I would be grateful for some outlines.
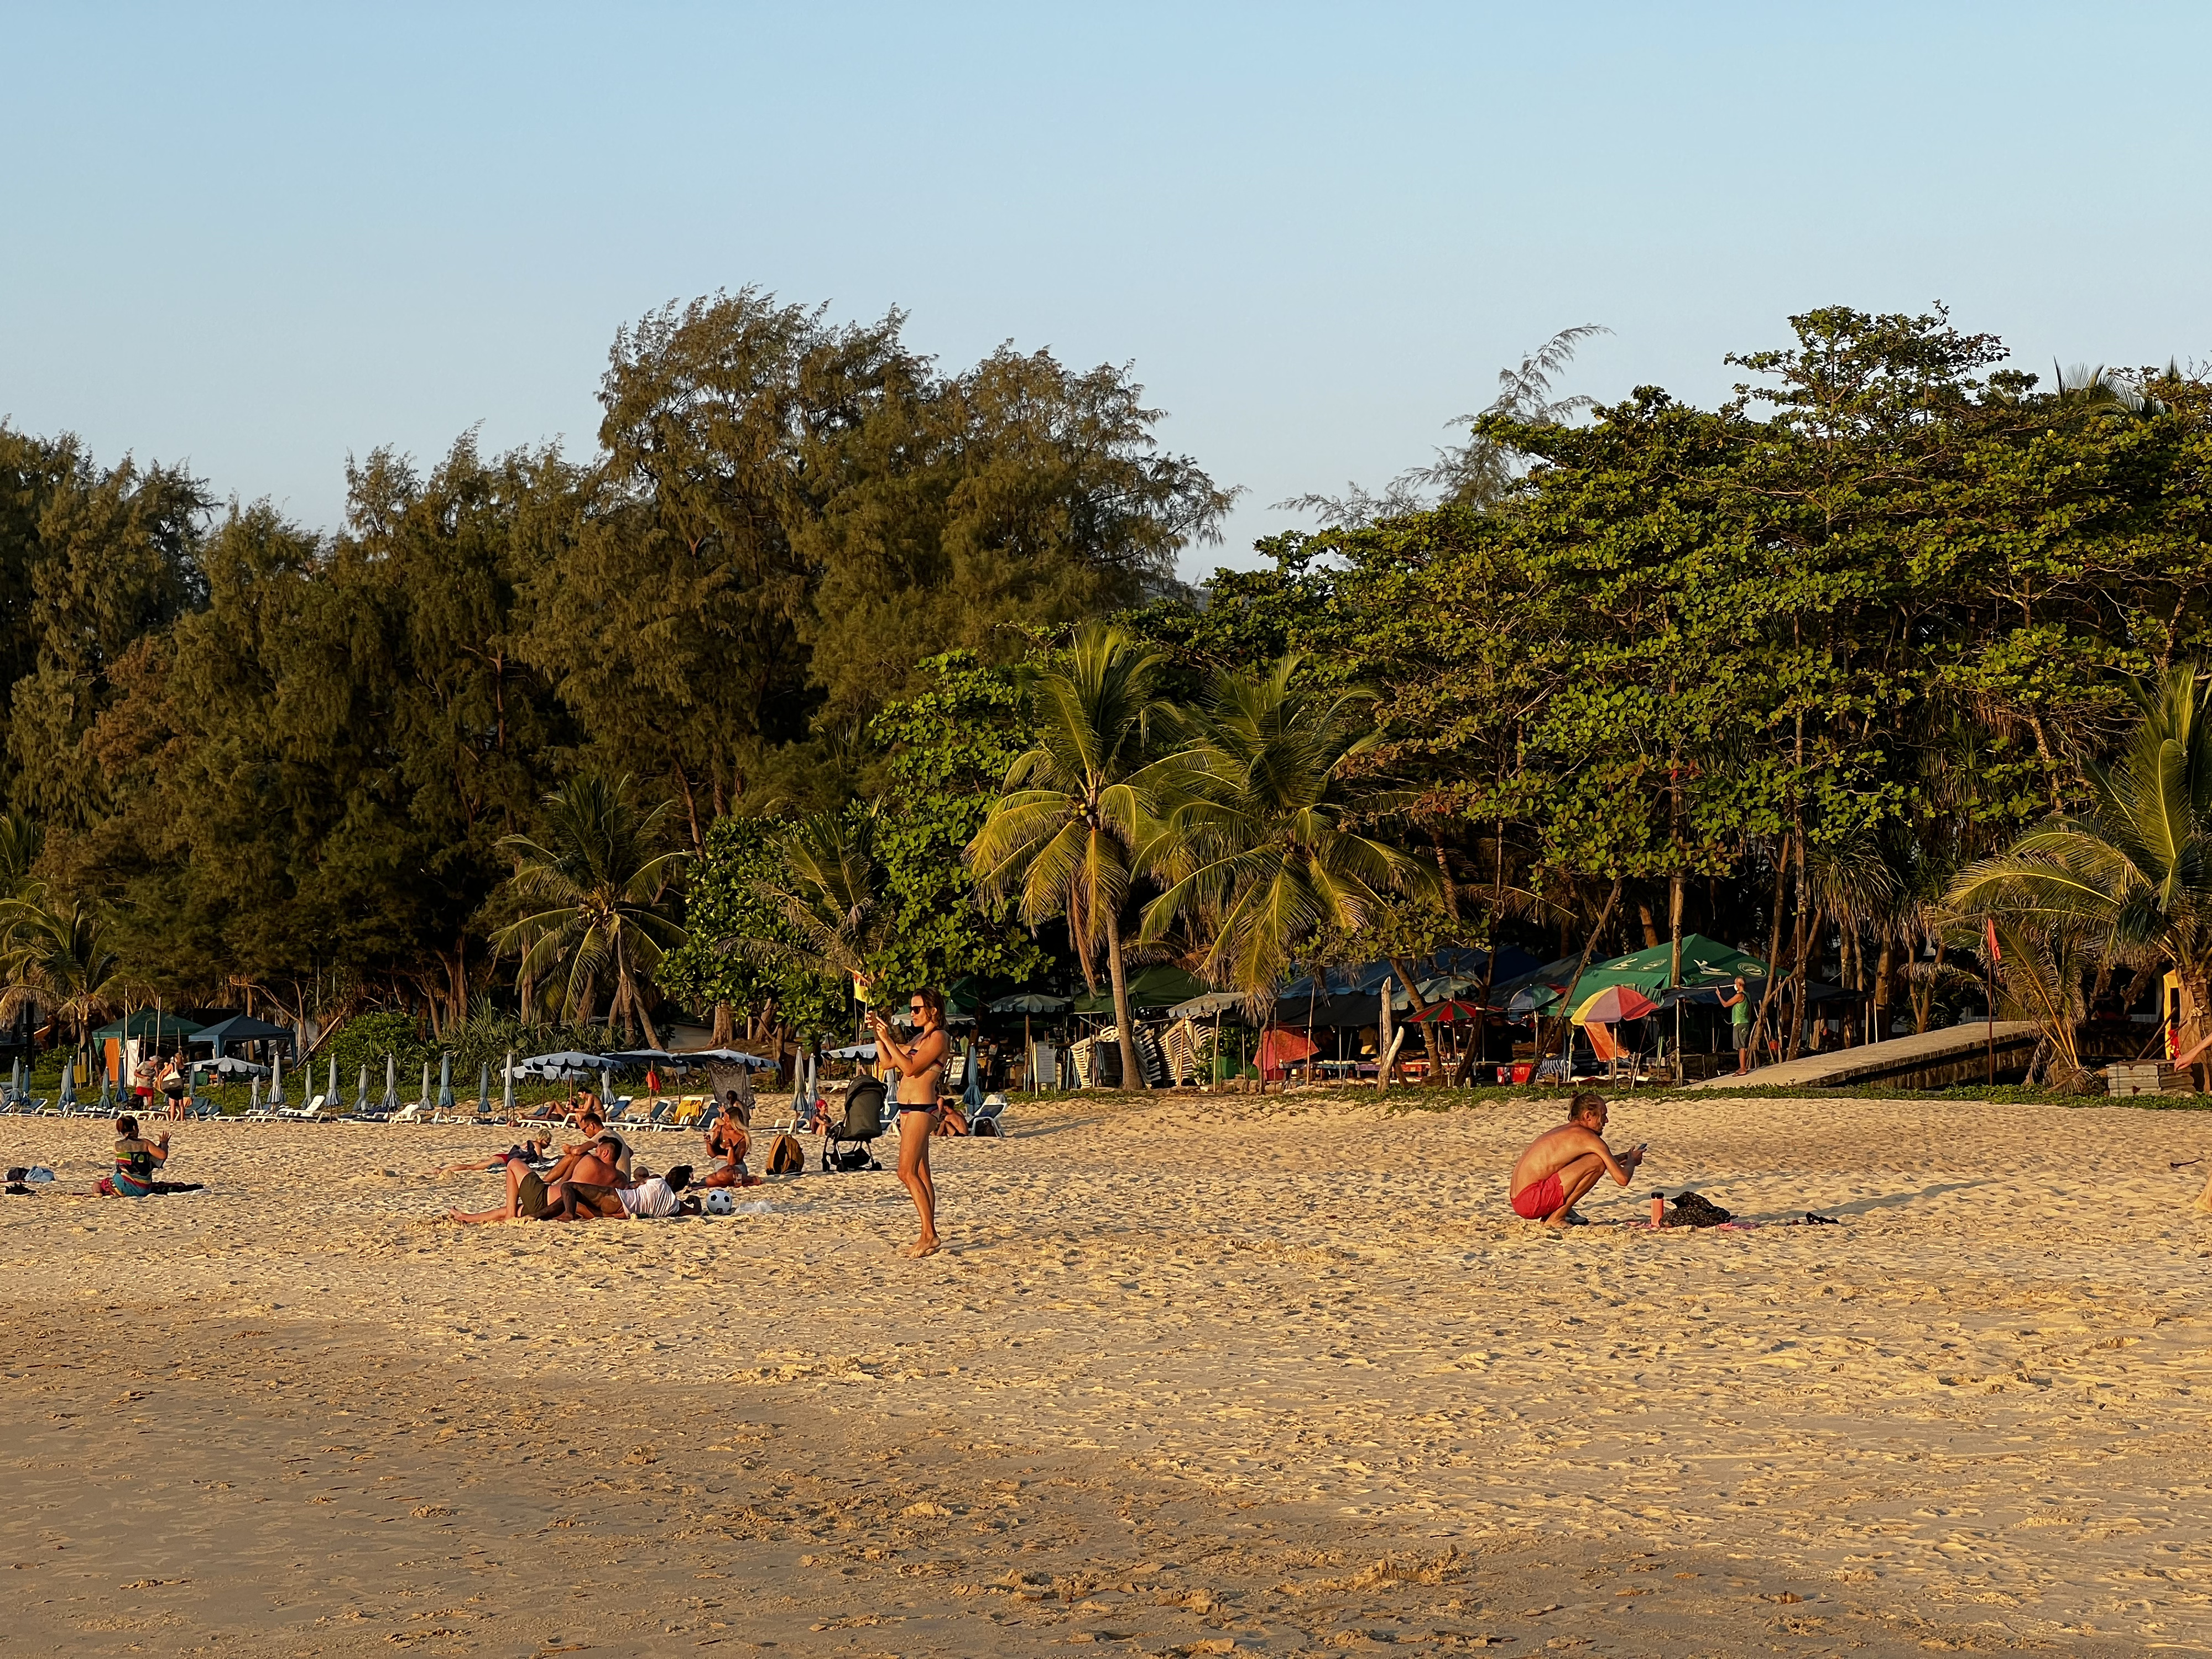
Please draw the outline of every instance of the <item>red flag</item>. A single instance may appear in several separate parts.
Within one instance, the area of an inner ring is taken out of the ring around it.
[[[1992,963],[2001,963],[2002,956],[1992,918],[1985,918],[1985,930],[1990,957]]]

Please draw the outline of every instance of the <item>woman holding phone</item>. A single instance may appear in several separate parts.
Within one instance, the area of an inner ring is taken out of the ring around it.
[[[927,1256],[941,1248],[934,1224],[934,1191],[928,1156],[950,1039],[943,1026],[944,1004],[941,993],[928,988],[914,994],[909,1004],[916,1034],[910,1041],[901,1038],[872,1008],[866,1016],[877,1040],[878,1060],[896,1073],[900,1143],[899,1177],[916,1205],[921,1225],[919,1238],[900,1253],[914,1259]]]

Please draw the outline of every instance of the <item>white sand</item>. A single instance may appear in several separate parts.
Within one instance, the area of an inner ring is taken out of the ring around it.
[[[172,1173],[215,1190],[138,1204],[7,1200],[0,1245],[19,1326],[151,1318],[181,1366],[244,1322],[374,1346],[495,1382],[527,1373],[634,1392],[709,1384],[748,1412],[793,1414],[877,1436],[948,1424],[1251,1504],[1476,1550],[1535,1538],[1577,1547],[1705,1552],[1816,1579],[1869,1601],[1940,1610],[1990,1641],[2084,1639],[2212,1651],[2212,1522],[2203,1450],[2209,1218],[2191,1207],[2212,1149],[2212,1114],[1875,1102],[1617,1101],[1613,1139],[1653,1144],[1644,1180],[1591,1195],[1591,1226],[1560,1237],[1512,1218],[1503,1200],[1511,1157],[1558,1109],[1516,1104],[1386,1115],[1367,1096],[1016,1104],[1010,1141],[936,1143],[946,1253],[918,1264],[895,1257],[914,1220],[892,1174],[806,1176],[744,1193],[773,1209],[733,1220],[455,1228],[436,1216],[497,1201],[497,1176],[423,1180],[425,1167],[505,1143],[490,1131],[332,1126],[182,1126]],[[81,1182],[105,1158],[104,1126],[4,1120],[9,1162],[49,1161]],[[1650,1233],[1641,1223],[1651,1189],[1687,1185],[1762,1224],[1741,1231]],[[691,1137],[643,1137],[639,1156],[660,1167],[692,1154]],[[1776,1225],[1809,1209],[1843,1218],[1840,1228]]]

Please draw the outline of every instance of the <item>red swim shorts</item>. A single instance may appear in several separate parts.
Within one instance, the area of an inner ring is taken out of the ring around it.
[[[1542,1219],[1562,1207],[1564,1201],[1564,1191],[1556,1170],[1528,1186],[1512,1197],[1511,1205],[1516,1213],[1527,1219]]]

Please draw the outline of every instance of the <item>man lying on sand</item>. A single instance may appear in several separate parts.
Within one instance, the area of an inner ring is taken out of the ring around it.
[[[1607,1174],[1625,1188],[1643,1159],[1645,1149],[1642,1145],[1616,1158],[1601,1137],[1608,1118],[1606,1103],[1595,1093],[1579,1092],[1570,1100],[1567,1122],[1540,1135],[1521,1153],[1510,1176],[1511,1206],[1519,1216],[1558,1229],[1584,1223],[1572,1206]]]
[[[550,1193],[556,1185],[569,1182],[611,1188],[625,1178],[616,1165],[622,1145],[617,1137],[608,1134],[591,1146],[571,1148],[553,1168],[543,1176],[521,1158],[507,1160],[507,1198],[503,1206],[475,1213],[450,1210],[447,1218],[460,1224],[476,1224],[520,1219],[543,1219],[551,1204]]]
[[[549,1191],[546,1212],[538,1218],[547,1221],[669,1217],[687,1206],[679,1195],[690,1182],[690,1166],[678,1165],[662,1177],[648,1177],[610,1186],[565,1182]]]
[[[551,1130],[541,1127],[529,1141],[512,1146],[506,1152],[486,1158],[451,1164],[427,1172],[428,1178],[440,1178],[459,1174],[505,1169],[511,1161],[519,1158],[532,1164],[550,1159]]]
[[[563,1145],[562,1156],[567,1160],[590,1152],[600,1142],[611,1141],[617,1149],[616,1166],[623,1177],[629,1176],[632,1152],[626,1140],[606,1127],[602,1114],[595,1104],[584,1109],[578,1121],[585,1138],[584,1142]],[[557,1170],[549,1180],[561,1179],[561,1172]]]

